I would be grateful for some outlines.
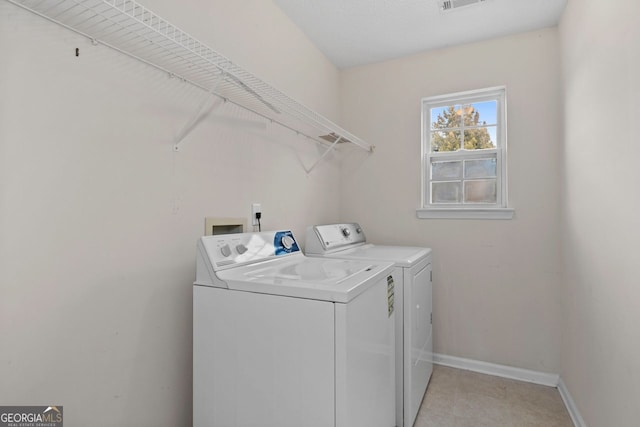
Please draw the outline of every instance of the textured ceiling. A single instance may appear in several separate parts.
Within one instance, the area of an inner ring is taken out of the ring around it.
[[[346,68],[396,58],[423,51],[513,34],[557,25],[567,0],[490,0],[445,12],[440,11],[437,0],[273,0],[338,68]]]

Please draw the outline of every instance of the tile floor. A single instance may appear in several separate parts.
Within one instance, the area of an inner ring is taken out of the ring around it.
[[[413,427],[574,427],[557,388],[549,387],[456,369],[434,365],[434,371],[415,423]]]

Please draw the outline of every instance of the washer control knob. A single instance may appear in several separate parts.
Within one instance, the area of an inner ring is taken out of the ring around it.
[[[281,242],[282,246],[287,250],[291,249],[292,248],[294,243],[295,243],[294,239],[290,236],[286,235],[287,236],[282,237]]]
[[[349,229],[345,227],[341,229],[342,233],[344,236],[345,237],[349,237],[351,233]]]
[[[248,250],[246,246],[242,244],[238,244],[236,247],[236,251],[240,254],[243,254]]]
[[[359,234],[363,233],[362,232],[362,229],[359,227],[356,228],[356,233]]]
[[[221,254],[225,257],[227,257],[231,255],[231,249],[228,244],[226,244],[220,248],[220,250]]]

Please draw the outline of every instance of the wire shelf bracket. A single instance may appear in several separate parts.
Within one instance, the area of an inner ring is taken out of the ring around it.
[[[338,137],[326,150],[309,168],[305,168],[306,173],[309,174],[335,147],[340,141],[343,137]]]
[[[308,138],[328,148],[312,166],[312,170],[339,143],[349,143],[372,153],[374,146],[357,137],[316,112],[306,107],[245,70],[214,50],[140,4],[133,0],[5,0],[90,39],[93,44],[102,44],[183,80],[214,96],[243,108],[263,118]],[[178,133],[174,140],[173,150],[178,151],[183,140],[208,112],[213,103],[211,95],[202,104],[194,116]]]
[[[178,133],[174,141],[174,151],[180,151],[180,145],[184,138],[195,128],[202,118],[208,114],[213,110],[213,103],[216,98],[215,91],[220,82],[224,79],[224,75],[221,73],[213,88],[209,91],[209,95],[204,99],[193,117],[184,126]]]

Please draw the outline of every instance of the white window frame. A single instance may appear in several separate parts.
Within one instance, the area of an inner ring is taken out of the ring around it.
[[[421,161],[422,165],[421,184],[421,207],[417,209],[417,218],[487,219],[511,219],[515,211],[508,207],[507,194],[507,169],[506,106],[506,86],[488,88],[423,98],[421,114],[422,120],[422,140]],[[444,106],[468,104],[493,100],[497,101],[496,149],[467,150],[463,148],[454,152],[431,152],[431,109]],[[451,204],[431,203],[431,165],[433,160],[463,160],[489,158],[496,157],[496,203],[483,204],[479,203],[468,204],[460,203]]]

